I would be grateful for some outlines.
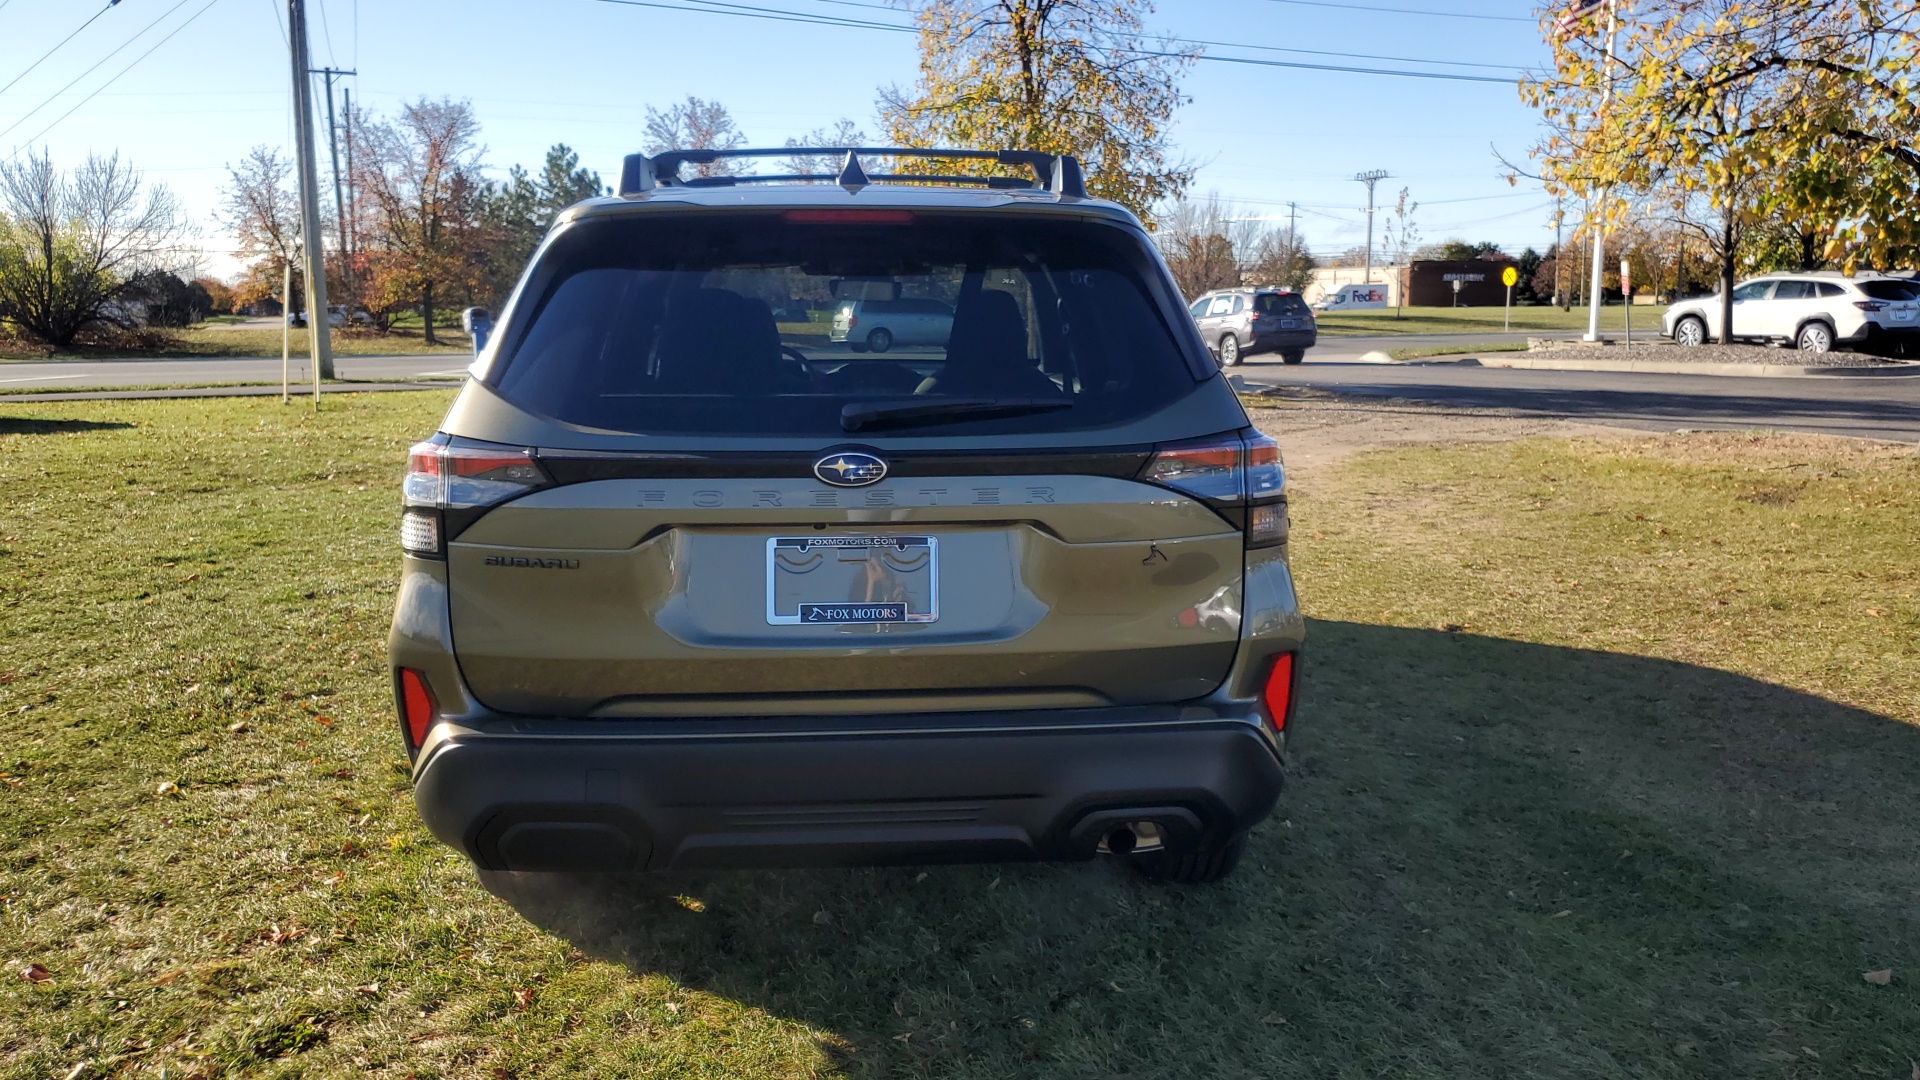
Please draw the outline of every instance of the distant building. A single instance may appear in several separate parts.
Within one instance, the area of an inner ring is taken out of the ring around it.
[[[1501,280],[1503,270],[1515,264],[1510,260],[1473,259],[1460,261],[1414,260],[1407,269],[1408,306],[1503,306],[1506,302],[1507,289]],[[1460,284],[1457,293],[1454,286],[1456,281]]]

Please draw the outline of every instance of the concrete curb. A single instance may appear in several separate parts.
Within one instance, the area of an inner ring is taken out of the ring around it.
[[[44,402],[110,400],[148,400],[266,396],[278,396],[282,389],[276,385],[132,390],[99,389],[0,395],[0,409],[13,402]],[[324,383],[320,389],[323,394],[459,389],[463,382],[448,380],[441,382],[396,382],[353,384]],[[291,397],[295,400],[312,397],[312,385],[291,387]]]
[[[1476,359],[1479,366],[1527,369],[1652,373],[1781,378],[1810,377],[1920,376],[1920,363],[1902,362],[1871,366],[1810,366],[1728,362],[1716,363],[1698,363],[1644,360],[1562,359],[1537,358],[1518,354],[1510,356],[1494,354]]]
[[[1804,377],[1880,377],[1895,376],[1920,377],[1920,363],[1903,361],[1871,366],[1814,366],[1724,362],[1720,363],[1641,360],[1579,359],[1554,359],[1517,353],[1489,353],[1478,355],[1464,352],[1457,357],[1435,356],[1398,361],[1382,350],[1366,353],[1356,361],[1360,363],[1417,366],[1425,364],[1544,370],[1678,374],[1741,377],[1793,378]]]

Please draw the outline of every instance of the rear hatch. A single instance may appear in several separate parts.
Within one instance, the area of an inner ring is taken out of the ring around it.
[[[1256,295],[1254,302],[1255,326],[1257,332],[1309,330],[1314,329],[1314,320],[1310,309],[1299,295],[1290,293],[1261,293]]]
[[[530,278],[483,383],[470,385],[434,446],[416,448],[416,469],[448,478],[440,513],[456,653],[473,694],[495,710],[533,715],[638,716],[1006,709],[1170,702],[1203,697],[1223,680],[1237,650],[1248,475],[1244,411],[1173,328],[1178,304],[1137,232],[1101,223],[1014,214],[839,219],[812,214],[696,213],[581,222],[556,237]],[[866,356],[772,319],[773,308],[821,307],[878,292],[951,304],[955,324],[947,345]],[[1265,494],[1278,495],[1277,461],[1263,442],[1269,471]]]
[[[1920,284],[1892,279],[1860,281],[1858,287],[1876,302],[1883,305],[1876,314],[1882,326],[1894,329],[1920,329]]]

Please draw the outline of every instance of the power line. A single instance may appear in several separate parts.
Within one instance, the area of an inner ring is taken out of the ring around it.
[[[196,20],[220,0],[211,0],[159,41],[71,108],[25,142],[29,146],[90,101],[107,87],[111,85]],[[18,150],[8,160],[18,156]]]
[[[896,24],[834,16],[817,15],[714,0],[686,0],[687,4],[701,4],[697,7],[649,0],[594,0],[599,3],[692,13],[699,13],[843,28],[871,29],[902,33],[918,33],[914,28]],[[1190,59],[1198,61],[1268,67],[1507,85],[1514,85],[1518,79],[1435,72],[1427,72],[1222,56],[1203,53],[1197,55],[1162,50],[1125,49],[1117,50],[1140,56]]]
[[[180,0],[176,4],[113,50],[85,69],[80,74],[0,131],[0,137],[4,137],[40,110],[53,103],[56,99],[147,33],[186,4],[190,0]]]
[[[1533,19],[1515,16],[1505,16],[1376,6],[1329,2],[1325,0],[1266,0],[1266,2],[1325,8],[1347,11],[1367,11],[1424,16],[1490,21],[1504,21],[1534,23]]]
[[[1253,44],[1242,42],[1217,41],[1176,36],[1166,39],[1183,44],[1237,48],[1264,51],[1413,63],[1441,66],[1510,70],[1516,65],[1429,59],[1383,55]],[[812,0],[812,2],[874,10],[895,11],[900,9],[889,4],[866,2],[859,0]]]
[[[109,0],[107,6],[98,11],[79,27],[37,59],[5,86],[0,88],[0,93],[4,93],[37,67],[114,6],[121,0]]]

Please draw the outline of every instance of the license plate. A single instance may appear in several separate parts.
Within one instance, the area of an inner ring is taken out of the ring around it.
[[[767,542],[767,620],[769,624],[866,625],[934,622],[938,618],[937,541],[931,536],[812,536],[770,538]]]
[[[1298,321],[1293,319],[1283,319],[1280,323],[1280,328],[1289,330],[1298,328]]]
[[[1914,311],[1911,309],[1893,309],[1890,313],[1895,321],[1906,321],[1913,319]]]

